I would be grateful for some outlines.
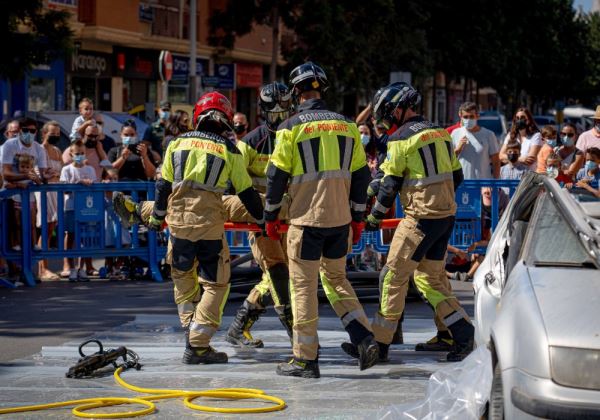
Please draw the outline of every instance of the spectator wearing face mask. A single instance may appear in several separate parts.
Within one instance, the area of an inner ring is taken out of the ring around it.
[[[165,137],[163,143],[163,150],[166,150],[169,144],[173,139],[186,132],[189,131],[190,122],[189,118],[189,114],[185,111],[181,110],[177,110],[170,116],[166,125],[165,132]]]
[[[554,179],[563,186],[572,182],[572,179],[563,172],[561,164],[562,159],[560,157],[557,153],[552,153],[547,157],[546,164],[546,172],[545,172],[547,176]]]
[[[586,150],[585,160],[585,164],[583,168],[578,172],[576,179],[577,181],[592,182],[600,182],[600,148],[593,147]]]
[[[94,169],[96,175],[96,179],[100,179],[104,167],[112,167],[112,166],[108,159],[101,142],[99,140],[99,130],[97,125],[89,125],[85,128],[83,137],[81,140],[85,148],[86,164]],[[72,155],[68,147],[63,153],[62,157],[65,165],[72,163]]]
[[[367,164],[371,173],[371,177],[375,177],[378,169],[378,159],[376,147],[371,135],[371,130],[369,126],[365,124],[361,124],[357,126],[360,133],[361,142],[366,154],[367,160]]]
[[[600,148],[600,105],[598,105],[596,109],[595,113],[593,117],[594,122],[594,126],[589,130],[582,133],[577,141],[576,145],[578,149],[585,153],[588,149],[593,148]]]
[[[505,162],[507,161],[506,148],[506,144],[518,141],[521,145],[520,156],[519,160],[527,165],[534,172],[537,168],[537,156],[541,148],[544,144],[542,137],[530,111],[524,107],[518,109],[514,116],[510,132],[506,137],[503,145],[500,151],[500,159]]]
[[[157,154],[153,156],[155,161],[161,158],[163,151],[162,145],[165,137],[165,129],[171,113],[171,102],[164,100],[159,103],[158,119],[145,130],[142,138],[143,143],[152,151]]]
[[[495,134],[490,130],[478,125],[479,114],[475,103],[471,102],[466,102],[461,105],[459,109],[459,116],[461,119],[461,128],[454,130],[451,135],[454,150],[462,166],[463,174],[465,179],[484,179],[499,178],[500,174],[499,146]]]
[[[508,163],[501,168],[500,174],[500,178],[506,180],[520,180],[525,172],[528,170],[528,166],[523,163],[519,161],[521,145],[517,142],[513,142],[506,145],[506,151]]]
[[[146,144],[140,143],[137,134],[137,127],[134,121],[130,120],[124,123],[121,130],[122,145],[115,147],[110,150],[108,157],[114,168],[118,170],[119,180],[124,181],[146,181],[154,178],[157,163],[155,161]]]
[[[240,112],[235,112],[233,119],[233,130],[235,135],[236,143],[242,139],[246,135],[248,131],[248,121],[246,115]]]
[[[575,127],[571,124],[567,123],[562,128],[559,136],[554,125],[547,125],[543,127],[541,133],[545,144],[542,147],[538,156],[537,168],[536,172],[542,174],[546,173],[546,163],[550,154],[557,154],[561,159],[561,171],[572,179],[582,165],[584,160],[583,153],[574,146],[574,138],[576,134]]]

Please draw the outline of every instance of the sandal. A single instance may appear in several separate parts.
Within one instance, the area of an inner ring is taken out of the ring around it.
[[[68,278],[70,275],[70,269],[67,269],[60,272],[60,277],[63,278]]]
[[[88,276],[99,276],[99,271],[94,269],[88,269],[90,270],[86,270],[87,277]]]
[[[42,281],[59,281],[60,279],[60,275],[59,277],[56,273],[49,271],[48,271],[43,275],[38,278]]]

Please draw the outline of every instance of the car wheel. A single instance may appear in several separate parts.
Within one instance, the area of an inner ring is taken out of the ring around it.
[[[492,384],[490,399],[489,403],[488,420],[504,420],[504,410],[503,389],[501,373],[500,367],[499,363],[496,363]]]

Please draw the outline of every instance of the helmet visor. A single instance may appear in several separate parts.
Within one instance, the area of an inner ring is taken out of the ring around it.
[[[284,99],[285,98],[280,98],[276,101],[268,102],[262,101],[261,106],[265,112],[284,112],[282,111],[289,112],[291,105],[291,95],[288,95],[288,97]]]
[[[285,120],[289,117],[289,111],[281,111],[277,112],[266,112],[266,120],[269,125],[270,126],[274,126],[279,124]]]

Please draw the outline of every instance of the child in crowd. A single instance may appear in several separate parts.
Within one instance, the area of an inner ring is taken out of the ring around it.
[[[537,165],[536,172],[541,174],[545,174],[547,165],[546,163],[549,156],[554,153],[558,153],[559,145],[556,127],[553,125],[546,125],[541,129],[541,134],[544,141],[544,145],[541,148],[539,153],[537,157]]]
[[[587,190],[600,199],[600,149],[595,147],[586,149],[586,159],[585,166],[578,173],[576,186]],[[590,185],[592,182],[598,185],[598,189],[594,188]]]
[[[528,166],[525,164],[519,161],[521,145],[518,142],[514,141],[507,144],[506,151],[508,162],[506,165],[502,166],[500,173],[500,178],[508,180],[515,179],[520,180],[525,172],[528,170]]]
[[[131,243],[131,236],[128,230],[122,227],[119,218],[114,212],[112,200],[113,192],[107,191],[105,199],[105,244],[107,248],[115,248],[117,244],[118,233],[121,232],[120,245],[128,248]],[[127,276],[118,269],[123,263],[122,258],[107,257],[105,260],[106,274],[109,280],[125,280]],[[116,182],[119,180],[118,175],[118,170],[114,169],[104,169],[102,176],[102,183]]]
[[[85,163],[85,147],[81,141],[77,141],[70,145],[69,149],[73,162],[63,167],[60,176],[60,181],[66,183],[75,184],[77,183],[89,186],[96,181],[96,175],[94,169]],[[74,249],[75,216],[74,213],[74,199],[73,194],[68,194],[65,203],[65,229],[67,233],[67,249]],[[89,281],[86,271],[83,267],[86,260],[91,258],[82,258],[80,264],[79,270],[76,269],[74,258],[68,258],[69,272],[69,281]]]
[[[562,159],[559,154],[553,152],[547,156],[546,161],[546,175],[550,177],[555,179],[558,183],[564,186],[570,183],[572,183],[572,179],[564,173],[563,168],[561,163]]]
[[[88,126],[96,126],[96,121],[93,117],[94,112],[94,108],[92,100],[88,98],[83,98],[79,103],[79,112],[80,116],[76,118],[72,126],[70,137],[72,142],[82,139],[84,135],[85,131]],[[106,159],[106,154],[103,158]]]

